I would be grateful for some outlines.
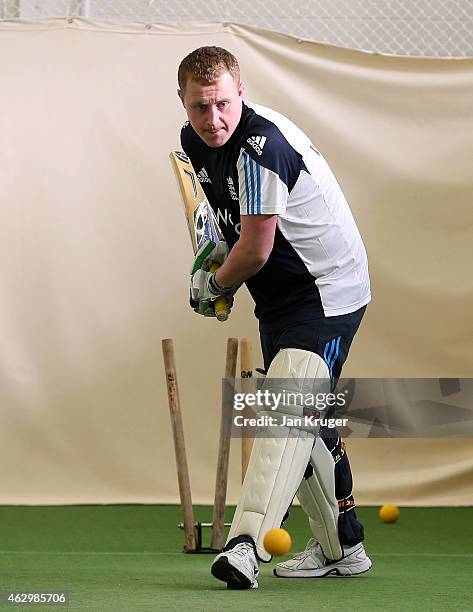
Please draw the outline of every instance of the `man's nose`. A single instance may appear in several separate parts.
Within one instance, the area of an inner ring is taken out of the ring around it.
[[[218,125],[219,119],[219,112],[216,106],[210,104],[209,108],[207,118],[209,124],[213,126]]]

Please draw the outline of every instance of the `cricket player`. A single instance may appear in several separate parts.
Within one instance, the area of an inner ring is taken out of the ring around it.
[[[281,380],[288,379],[315,393],[322,389],[334,389],[371,295],[366,252],[350,208],[328,164],[309,138],[283,114],[245,100],[237,59],[227,50],[217,47],[201,47],[184,58],[178,69],[179,96],[189,118],[181,132],[181,146],[191,161],[209,201],[216,214],[227,245],[221,241],[191,278],[191,303],[197,313],[213,317],[215,298],[225,296],[231,308],[235,292],[244,282],[254,300],[266,373],[265,388],[280,390]],[[304,427],[286,427],[280,436],[257,436],[226,546],[214,561],[210,573],[233,589],[257,588],[258,564],[272,560],[262,544],[268,530],[280,526],[295,495],[308,516],[312,537],[304,551],[275,566],[274,576],[289,578],[314,578],[330,575],[351,576],[368,571],[372,565],[363,548],[364,530],[356,515],[351,472],[345,446],[335,430],[325,431],[311,425]],[[279,418],[303,413],[303,407],[279,404],[276,411]],[[221,265],[216,272],[209,271],[213,261]]]

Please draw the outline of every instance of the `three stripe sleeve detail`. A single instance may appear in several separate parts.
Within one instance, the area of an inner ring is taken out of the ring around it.
[[[245,182],[246,198],[246,210],[247,214],[261,214],[261,168],[244,150],[243,153]]]

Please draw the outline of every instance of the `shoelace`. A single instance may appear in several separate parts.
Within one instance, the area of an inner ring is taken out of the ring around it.
[[[314,539],[316,538],[311,538],[307,544],[304,550],[300,553],[296,554],[293,558],[299,560],[305,558],[307,555],[312,553],[312,550],[316,549],[319,545],[319,543]]]
[[[253,550],[251,544],[247,543],[241,543],[233,548],[232,551],[235,554],[239,557],[244,558],[246,558],[247,554]]]

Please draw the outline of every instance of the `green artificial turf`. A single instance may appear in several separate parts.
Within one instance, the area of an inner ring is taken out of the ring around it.
[[[191,555],[182,553],[183,533],[176,525],[181,520],[179,506],[127,506],[0,507],[0,591],[66,591],[71,595],[68,609],[101,611],[182,610],[221,612],[240,610],[337,610],[430,611],[473,610],[471,590],[473,571],[473,528],[471,508],[447,508],[401,509],[401,517],[396,524],[384,525],[378,517],[376,508],[359,508],[358,513],[365,525],[367,550],[373,562],[372,571],[354,578],[298,579],[278,579],[272,576],[272,564],[262,566],[259,590],[230,591],[208,573],[212,555]],[[293,508],[285,526],[293,537],[293,553],[304,547],[309,536],[305,517],[299,508]],[[196,520],[211,521],[211,508],[196,507]],[[26,610],[34,607],[1,605],[0,609]],[[59,606],[33,606],[38,610],[62,610]]]

